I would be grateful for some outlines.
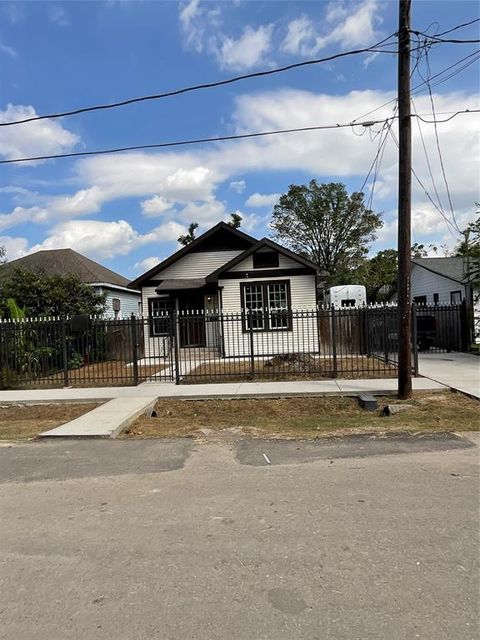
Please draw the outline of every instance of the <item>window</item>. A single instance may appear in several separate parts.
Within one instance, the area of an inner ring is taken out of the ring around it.
[[[460,304],[462,301],[462,296],[461,291],[454,291],[450,293],[450,300],[451,304]]]
[[[172,309],[172,302],[168,296],[164,298],[150,298],[148,301],[149,306],[150,328],[150,334],[153,336],[158,336],[169,335],[171,331],[171,323],[169,315]]]
[[[438,293],[434,293],[433,296],[433,301],[435,305],[438,305],[439,301],[439,295]]]
[[[242,307],[247,313],[244,329],[246,331],[251,328],[256,331],[277,330],[291,330],[290,301],[290,283],[287,281],[275,281],[249,284],[245,283],[241,283]]]
[[[276,252],[258,252],[253,254],[253,269],[268,268],[275,268],[279,267],[279,254]]]
[[[427,297],[425,296],[418,296],[414,297],[414,302],[419,305],[426,305],[427,303]]]
[[[354,299],[342,299],[341,302],[341,307],[355,307],[356,300]]]

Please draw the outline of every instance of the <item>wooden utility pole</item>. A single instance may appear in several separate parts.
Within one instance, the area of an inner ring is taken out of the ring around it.
[[[398,61],[399,156],[398,213],[398,302],[399,324],[398,336],[399,340],[398,353],[398,396],[402,399],[410,398],[412,390],[411,297],[411,116],[410,93],[410,34],[411,0],[399,0]]]

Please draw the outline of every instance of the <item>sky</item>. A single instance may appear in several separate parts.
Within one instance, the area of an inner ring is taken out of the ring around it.
[[[316,2],[186,0],[181,2],[110,0],[99,2],[0,2],[0,123],[166,91],[367,47],[397,31],[397,1],[367,0]],[[291,184],[342,181],[350,192],[361,189],[383,137],[381,124],[181,147],[170,149],[0,165],[0,240],[10,260],[41,249],[72,248],[133,279],[178,249],[177,238],[195,220],[203,231],[237,211],[243,217],[242,229],[258,238],[270,235],[269,222],[274,205]],[[0,160],[280,129],[353,122],[379,106],[367,119],[384,119],[394,114],[397,57],[390,53],[365,53],[261,78],[254,78],[222,87],[119,108],[0,128]],[[437,209],[413,179],[413,242],[454,247],[459,235],[444,219],[453,220],[447,192],[448,185],[456,223],[461,230],[475,215],[475,201],[479,201],[479,114],[466,114],[437,125],[438,141],[447,178],[443,179],[434,125],[413,119],[413,167]],[[383,226],[370,252],[396,246],[397,149],[392,137],[387,135],[377,172],[372,173],[364,188],[367,203],[383,217]],[[437,34],[479,15],[476,1],[413,0],[412,28]],[[479,108],[479,61],[432,89],[437,119],[445,119],[458,110]],[[432,76],[478,49],[478,44],[441,44],[430,47],[428,59]],[[414,109],[426,119],[432,118],[432,103],[425,83],[414,96]],[[412,75],[412,87],[421,84],[430,71],[424,55]],[[478,22],[445,37],[479,39]]]

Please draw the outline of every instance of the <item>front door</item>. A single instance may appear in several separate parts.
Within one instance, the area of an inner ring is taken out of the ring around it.
[[[178,319],[179,325],[179,343],[180,347],[201,347],[205,346],[205,331],[204,304],[204,298],[203,294],[193,292],[189,294],[187,293],[178,296],[178,303],[179,315]]]

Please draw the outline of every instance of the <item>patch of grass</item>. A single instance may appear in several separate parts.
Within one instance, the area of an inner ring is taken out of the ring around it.
[[[58,426],[76,418],[101,405],[102,403],[61,403],[57,404],[23,405],[0,405],[0,441],[11,440],[23,440],[35,438],[39,433]]]
[[[246,435],[254,437],[312,439],[332,434],[375,433],[402,431],[462,431],[479,429],[478,417],[480,405],[477,401],[453,392],[433,394],[418,393],[408,403],[413,407],[390,417],[381,416],[383,405],[401,402],[391,397],[378,397],[379,412],[367,412],[360,408],[356,398],[334,396],[272,399],[194,400],[161,400],[156,405],[157,418],[142,416],[124,433],[122,437],[188,437],[203,436],[202,429],[220,432],[227,430],[234,434]]]
[[[183,378],[182,382],[186,384],[202,384],[218,382],[240,382],[250,380],[267,381],[290,380],[307,380],[330,379],[334,377],[334,364],[332,358],[314,358],[305,371],[298,371],[298,367],[289,364],[269,366],[267,361],[256,360],[254,364],[254,374],[253,376],[250,362],[229,360],[204,362]],[[381,360],[372,357],[360,355],[352,358],[338,357],[337,362],[337,377],[344,379],[371,379],[396,377],[398,368],[391,364],[386,364]]]

